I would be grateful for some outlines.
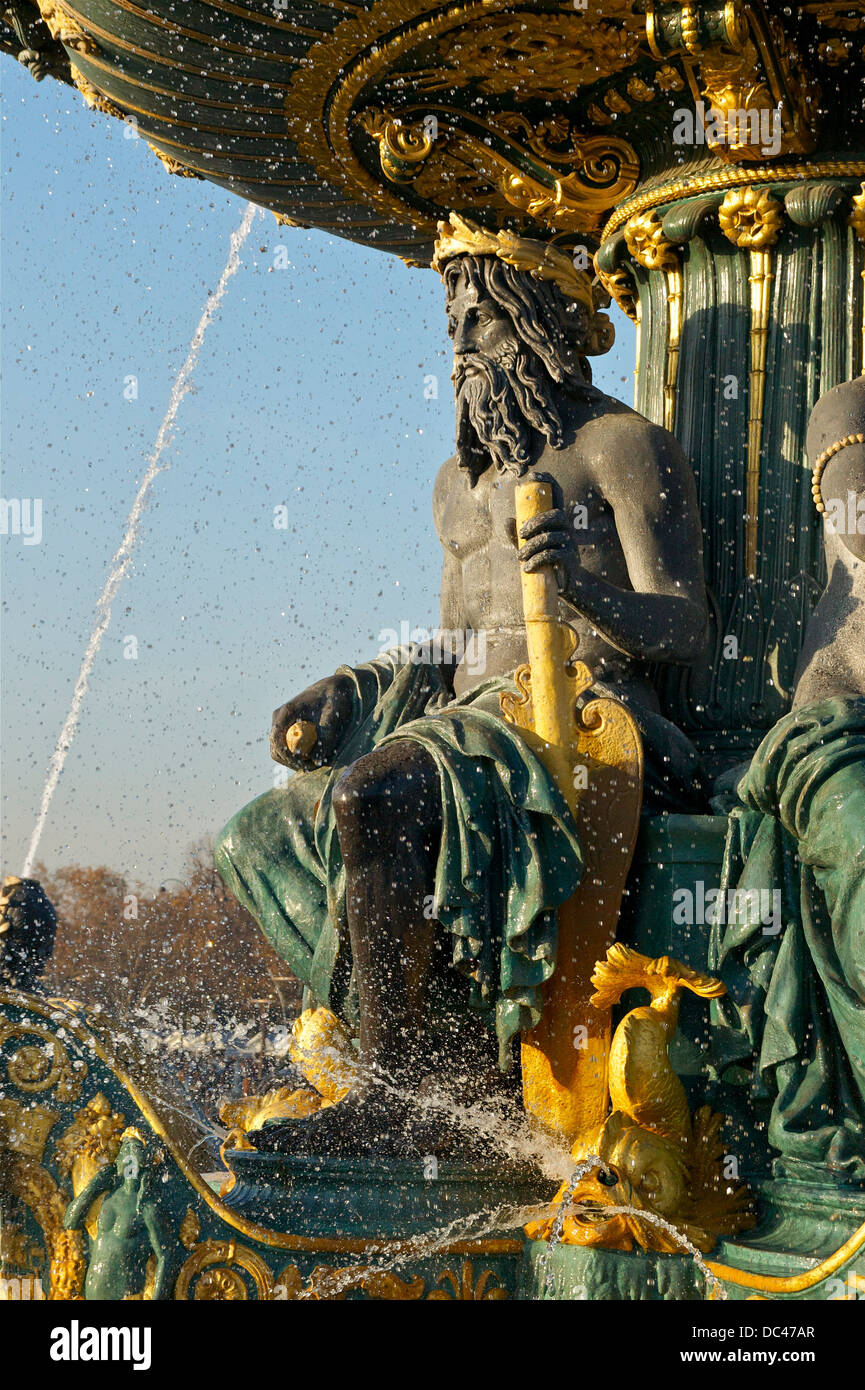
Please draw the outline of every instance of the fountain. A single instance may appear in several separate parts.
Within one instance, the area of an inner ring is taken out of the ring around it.
[[[116,0],[12,0],[0,44],[33,71],[72,83],[95,110],[134,120],[170,175],[209,179],[249,201],[215,299],[221,298],[257,205],[288,226],[317,226],[441,275],[455,355],[457,450],[436,481],[435,524],[445,554],[441,633],[320,680],[276,711],[270,750],[295,776],[237,813],[216,844],[218,870],[306,990],[291,1046],[306,1085],[224,1105],[219,1184],[199,1166],[207,1123],[144,1053],[94,1008],[41,996],[23,944],[0,992],[0,1204],[4,1277],[40,1276],[52,1299],[393,1300],[831,1298],[837,1279],[860,1280],[865,1248],[865,992],[855,928],[862,917],[865,747],[865,523],[865,148],[861,5],[606,0],[585,9],[559,0],[313,2],[258,10],[194,1],[179,27],[169,0],[142,9]],[[164,440],[161,432],[117,555],[49,774],[29,869]],[[611,347],[610,299],[638,325],[636,413],[594,388],[588,359]],[[136,1249],[117,1253],[108,1217],[139,1213]],[[216,303],[210,302],[171,400],[166,435]]]

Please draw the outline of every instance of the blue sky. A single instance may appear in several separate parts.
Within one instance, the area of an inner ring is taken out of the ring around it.
[[[41,844],[46,864],[105,864],[151,886],[181,873],[187,850],[218,831],[233,811],[273,783],[267,740],[272,708],[339,664],[374,654],[382,629],[436,624],[440,558],[430,516],[432,480],[454,437],[449,354],[439,277],[324,234],[281,227],[260,212],[221,311],[207,333],[192,393],[181,406],[167,470],[155,482],[131,573],[118,596]],[[67,711],[98,596],[208,291],[216,287],[243,203],[208,183],[170,177],[142,141],[125,138],[122,124],[89,111],[75,91],[48,80],[38,85],[9,59],[3,59],[2,178],[2,496],[43,500],[42,540],[2,537],[2,872],[19,872],[35,821],[48,763]],[[632,402],[633,332],[614,308],[619,342],[594,368],[600,387]],[[289,506],[289,530],[274,529],[274,506]],[[129,636],[137,638],[138,659],[125,659]],[[438,399],[424,390],[430,375],[438,378]]]

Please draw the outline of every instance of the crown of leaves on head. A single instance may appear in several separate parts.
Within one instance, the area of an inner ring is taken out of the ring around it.
[[[138,1142],[146,1147],[146,1139],[141,1130],[134,1126],[128,1126],[123,1131],[120,1137],[120,1144],[121,1146],[128,1142]]]
[[[448,222],[439,222],[432,267],[442,275],[446,262],[459,255],[494,256],[515,268],[554,282],[567,297],[580,303],[593,315],[598,307],[591,276],[585,270],[579,270],[567,255],[546,243],[523,237],[506,230],[493,233],[451,212]]]

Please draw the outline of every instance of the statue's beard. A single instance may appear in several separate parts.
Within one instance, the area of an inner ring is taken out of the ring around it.
[[[492,462],[499,472],[521,476],[531,465],[539,447],[546,441],[556,448],[563,446],[563,428],[561,418],[552,400],[552,383],[538,358],[521,349],[511,360],[494,361],[479,354],[465,354],[458,359],[453,374],[457,414],[457,452],[460,465],[470,473],[473,483]]]

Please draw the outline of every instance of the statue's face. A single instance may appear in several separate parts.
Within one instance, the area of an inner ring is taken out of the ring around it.
[[[115,1165],[118,1176],[127,1180],[134,1181],[138,1179],[143,1170],[145,1162],[145,1150],[138,1140],[128,1139],[122,1142],[116,1158]]]
[[[448,329],[453,345],[456,375],[462,369],[471,373],[471,359],[477,357],[501,365],[512,365],[520,351],[520,339],[509,314],[487,293],[461,276],[448,303]]]
[[[523,322],[512,317],[516,306],[528,317],[532,314],[531,298],[514,292],[514,286],[493,273],[497,264],[489,259],[466,257],[446,273],[448,324],[454,350],[453,380],[457,415],[456,445],[460,464],[468,473],[473,484],[492,463],[499,471],[522,475],[546,441],[560,448],[561,424],[553,398],[554,382],[547,374],[538,351],[524,340]]]

